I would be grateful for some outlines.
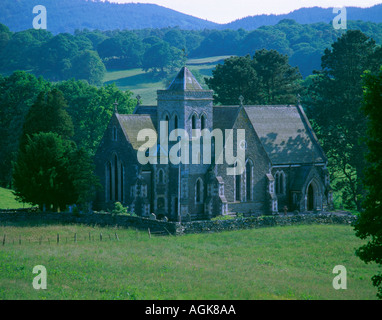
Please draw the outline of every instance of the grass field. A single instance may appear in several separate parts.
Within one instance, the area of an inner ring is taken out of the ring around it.
[[[284,227],[228,232],[217,234],[188,235],[181,237],[149,237],[146,232],[108,228],[94,228],[83,226],[12,226],[0,227],[0,236],[7,235],[4,247],[0,242],[0,299],[189,299],[193,300],[216,299],[221,300],[234,299],[375,299],[376,291],[369,279],[378,271],[376,266],[363,264],[354,254],[354,250],[363,243],[354,236],[353,228],[346,226],[306,226]],[[333,277],[332,270],[337,265],[345,265],[348,275],[347,290],[335,291],[332,286]],[[48,275],[48,290],[34,290],[31,283],[36,275],[31,272],[36,265],[45,265]],[[114,232],[118,234],[120,241],[115,241]],[[74,244],[73,237],[76,232],[78,241]],[[103,233],[103,242],[99,240],[99,233]],[[55,243],[59,232],[60,244]],[[42,236],[42,244],[36,241]],[[89,232],[94,239],[88,240]]]
[[[21,203],[17,201],[16,200],[11,190],[3,188],[0,188],[0,209],[14,209],[25,208],[30,207],[30,205]]]
[[[140,95],[142,98],[142,103],[145,105],[156,105],[156,97],[157,99],[156,91],[162,89],[166,89],[166,80],[154,78],[152,74],[144,72],[142,69],[130,69],[128,70],[122,70],[108,71],[105,76],[103,82],[106,84],[115,83],[119,89],[126,91],[126,90],[130,90],[136,95]],[[215,57],[211,57],[199,59],[191,59],[186,63],[192,72],[197,71],[203,76],[209,77],[212,75],[212,71],[218,63],[220,63],[230,56],[219,56]],[[167,80],[171,82],[174,73]]]

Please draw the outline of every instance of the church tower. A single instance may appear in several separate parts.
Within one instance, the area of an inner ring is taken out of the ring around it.
[[[186,130],[191,138],[192,134],[192,129],[202,129],[207,128],[212,130],[213,124],[213,90],[204,90],[187,67],[183,67],[173,81],[167,90],[158,90],[157,92],[158,108],[157,106],[158,128],[161,120],[165,122],[166,118],[169,122],[169,132],[177,128]]]
[[[206,191],[206,174],[210,165],[196,164],[193,161],[193,156],[202,160],[202,143],[200,147],[200,152],[193,153],[191,140],[193,136],[193,129],[200,130],[206,129],[213,130],[213,90],[204,90],[187,67],[183,67],[167,89],[157,91],[157,119],[158,123],[157,128],[160,128],[161,121],[168,121],[168,127],[169,133],[176,129],[184,129],[188,134],[190,141],[189,159],[190,164],[175,165],[170,163],[167,168],[170,178],[168,189],[169,193],[168,209],[172,214],[173,219],[176,215],[179,220],[189,218],[188,214],[195,216],[202,216],[205,210],[204,206],[204,202]],[[178,142],[169,142],[169,150],[172,146]]]

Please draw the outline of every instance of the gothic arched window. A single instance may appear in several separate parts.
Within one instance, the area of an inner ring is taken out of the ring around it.
[[[201,120],[201,130],[207,129],[206,128],[206,116],[204,115],[202,115]]]
[[[192,117],[192,130],[198,129],[197,128],[197,116],[194,114]]]
[[[246,168],[246,200],[248,201],[252,201],[253,199],[253,163],[250,159],[247,161]]]
[[[203,201],[203,182],[201,178],[199,178],[196,183],[195,190],[195,199],[196,203],[202,203]]]

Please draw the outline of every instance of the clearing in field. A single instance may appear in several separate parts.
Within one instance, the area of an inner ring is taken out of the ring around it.
[[[43,226],[12,226],[0,227],[0,236],[6,235],[5,245],[0,244],[0,299],[188,299],[193,300],[260,299],[376,299],[376,291],[370,280],[377,270],[376,265],[365,265],[353,253],[363,242],[354,236],[353,228],[346,226],[304,226],[282,227],[176,237],[149,237],[147,233],[130,230],[76,226],[47,225]],[[34,290],[31,284],[35,275],[31,272],[36,265],[45,265],[48,275],[47,290]],[[334,278],[333,267],[343,265],[347,270],[347,290],[335,290],[331,284]],[[61,236],[57,245],[57,234]],[[120,241],[114,237],[116,232]],[[73,242],[75,233],[77,242]]]

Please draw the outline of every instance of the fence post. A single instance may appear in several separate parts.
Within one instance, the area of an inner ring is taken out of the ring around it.
[[[59,244],[60,238],[59,234],[57,234],[57,244]]]
[[[100,241],[102,241],[102,233],[100,233]]]
[[[75,233],[74,236],[74,242],[77,242],[77,233]]]
[[[116,232],[115,234],[115,238],[116,236],[117,241],[119,241],[119,238]]]
[[[151,237],[151,235],[150,228],[148,228],[148,232],[150,239]]]
[[[19,235],[19,245],[21,245],[21,235]]]

